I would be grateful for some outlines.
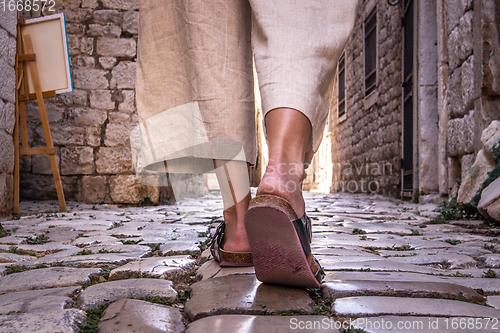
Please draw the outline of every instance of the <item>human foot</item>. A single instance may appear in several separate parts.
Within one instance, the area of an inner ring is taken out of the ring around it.
[[[221,244],[223,250],[233,252],[250,252],[250,248],[244,224],[244,215],[248,207],[252,195],[249,192],[248,195],[234,206],[228,209],[224,210],[223,215],[224,213],[225,228],[224,237]]]
[[[286,162],[282,159],[278,160],[272,159],[269,164],[257,190],[257,195],[269,194],[270,195],[275,195],[285,199],[290,203],[298,216],[301,217],[305,212],[305,204],[302,192],[302,182],[305,173],[304,166],[300,163],[296,161],[290,160]]]

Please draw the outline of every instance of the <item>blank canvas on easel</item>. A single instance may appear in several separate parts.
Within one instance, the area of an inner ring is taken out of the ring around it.
[[[64,14],[63,13],[32,19],[27,19],[25,25],[21,26],[21,35],[30,34],[34,52],[36,55],[36,62],[39,75],[42,92],[51,91],[55,90],[57,94],[73,91],[71,73]],[[29,94],[35,93],[30,70],[25,70],[28,80]]]

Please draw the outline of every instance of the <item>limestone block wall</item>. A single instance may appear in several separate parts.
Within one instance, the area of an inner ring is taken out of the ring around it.
[[[346,73],[346,118],[340,122],[337,113],[337,101],[334,97],[332,108],[332,136],[333,176],[332,191],[362,192],[398,196],[400,192],[401,126],[401,86],[402,82],[401,65],[402,61],[401,6],[390,7],[386,1],[378,1],[377,20],[377,56],[378,60],[377,89],[378,98],[372,106],[365,108],[364,79],[364,14],[369,1],[363,1],[359,9],[353,34],[345,49]]]
[[[473,42],[473,26],[474,8],[472,0],[463,0],[457,1],[447,0],[444,7],[446,15],[444,24],[447,53],[446,95],[448,119],[446,131],[446,144],[448,160],[448,189],[449,193],[456,184],[456,179],[463,179],[465,172],[470,169],[474,161],[475,146],[474,148],[476,118],[474,114],[474,91],[475,83],[474,70],[476,59]]]
[[[135,80],[137,45],[139,21],[139,0],[66,0],[56,2],[57,12],[64,12],[66,16],[69,50],[71,61],[74,92],[45,99],[54,144],[57,148],[57,156],[66,199],[95,203],[124,203],[159,202],[159,188],[142,186],[137,180],[132,164],[129,134],[138,121],[135,103]],[[22,160],[21,177],[21,196],[26,199],[41,199],[56,198],[48,156],[38,155]],[[32,147],[45,146],[45,140],[36,103],[27,104],[29,140]],[[23,13],[28,16],[48,15],[55,13],[46,11],[42,13]]]
[[[17,13],[9,11],[0,11],[0,111],[0,216],[10,214],[13,202],[13,184],[14,152],[13,135],[15,116],[15,63],[16,47],[17,25]]]

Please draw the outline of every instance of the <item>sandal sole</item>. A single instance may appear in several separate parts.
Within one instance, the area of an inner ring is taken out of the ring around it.
[[[266,283],[280,284],[304,287],[320,288],[320,284],[315,277],[311,269],[304,253],[298,236],[288,214],[282,208],[271,205],[257,205],[249,208],[245,215],[245,225],[252,253],[257,279]]]

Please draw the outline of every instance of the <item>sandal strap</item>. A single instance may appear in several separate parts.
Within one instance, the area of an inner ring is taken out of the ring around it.
[[[216,229],[216,230],[212,239],[208,245],[210,248],[211,253],[214,258],[219,262],[221,262],[220,250],[220,244],[221,244],[225,229],[225,223],[223,220]]]
[[[300,219],[296,219],[292,221],[298,236],[301,243],[302,248],[307,259],[310,267],[317,280],[321,283],[321,282],[325,276],[325,273],[318,260],[312,255],[310,245],[312,241],[312,231],[311,220],[305,213]]]
[[[225,222],[223,221],[218,226],[212,239],[208,245],[210,249],[212,255],[219,263],[224,262],[238,265],[239,264],[252,264],[253,260],[251,252],[236,252],[226,251],[221,248],[222,238],[223,240],[225,229]]]

